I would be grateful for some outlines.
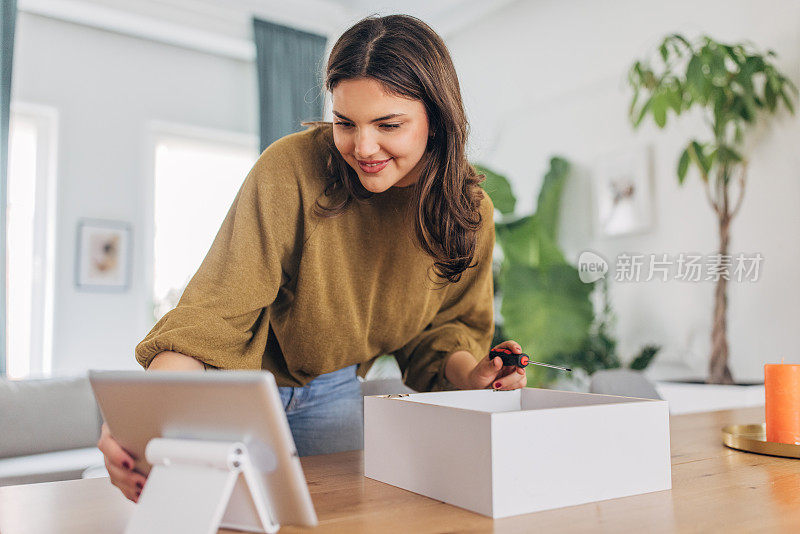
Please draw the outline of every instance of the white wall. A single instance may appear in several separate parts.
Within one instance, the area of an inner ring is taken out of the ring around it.
[[[20,12],[17,24],[12,100],[56,107],[59,115],[57,182],[58,180],[53,373],[71,373],[90,368],[137,368],[132,350],[152,326],[149,289],[151,236],[146,235],[151,208],[152,156],[147,153],[147,123],[156,120],[255,135],[258,128],[256,75],[252,63],[245,62],[134,38]],[[74,274],[77,221],[84,217],[128,221],[133,227],[133,259],[132,286],[127,292],[114,294],[80,292],[75,289]]]
[[[691,136],[707,136],[698,116],[674,121],[664,133],[649,124],[634,133],[626,120],[630,94],[624,79],[631,61],[652,50],[664,35],[677,31],[693,37],[703,32],[723,41],[753,40],[759,47],[776,49],[780,66],[797,84],[800,79],[800,3],[786,0],[643,1],[639,0],[540,0],[515,2],[448,38],[472,125],[472,160],[483,161],[508,175],[520,201],[519,211],[530,212],[550,155],[563,154],[575,165],[575,172],[565,190],[561,242],[574,263],[582,250],[594,250],[613,262],[618,253],[715,253],[718,241],[715,221],[696,175],[690,175],[685,186],[679,189],[674,171],[681,146]],[[760,135],[751,154],[749,185],[742,210],[733,224],[731,252],[759,252],[765,257],[759,282],[729,284],[729,335],[732,371],[738,380],[762,380],[764,362],[800,362],[795,326],[800,322],[800,278],[794,274],[800,262],[798,202],[800,198],[800,118],[783,117]],[[619,318],[617,330],[622,356],[629,356],[644,343],[655,342],[664,347],[654,374],[662,376],[684,366],[688,375],[705,376],[710,340],[713,283],[650,282],[612,284],[612,301]],[[614,239],[596,237],[592,220],[591,167],[597,156],[639,145],[652,145],[655,225],[652,232]]]

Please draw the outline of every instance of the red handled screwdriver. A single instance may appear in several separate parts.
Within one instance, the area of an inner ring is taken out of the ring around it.
[[[565,371],[571,372],[571,368],[562,367],[544,363],[532,361],[527,354],[521,353],[520,354],[514,353],[509,349],[501,348],[499,349],[490,349],[489,358],[491,360],[496,357],[501,357],[504,366],[515,366],[523,368],[530,364],[538,365],[557,369]]]

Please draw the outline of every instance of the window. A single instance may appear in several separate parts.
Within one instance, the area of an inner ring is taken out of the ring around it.
[[[52,345],[54,277],[55,181],[55,158],[56,112],[49,108],[19,104],[14,104],[11,109],[6,230],[7,247],[6,358],[6,372],[9,378],[17,379],[50,374],[52,367]]]
[[[175,307],[186,285],[199,267],[247,174],[257,159],[257,139],[252,136],[166,126],[159,126],[154,128],[154,227],[153,318],[156,322],[168,311]]]

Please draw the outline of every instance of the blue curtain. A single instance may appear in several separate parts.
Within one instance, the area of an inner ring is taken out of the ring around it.
[[[9,133],[11,84],[12,63],[17,5],[16,0],[0,0],[0,376],[4,376],[6,372],[6,278],[6,218]]]
[[[305,120],[320,120],[323,112],[322,72],[326,41],[325,37],[253,18],[257,56],[256,60],[259,88],[260,114],[260,151],[281,137],[302,130],[301,122]]]

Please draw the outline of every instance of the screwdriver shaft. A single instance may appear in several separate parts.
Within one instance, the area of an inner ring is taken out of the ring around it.
[[[548,367],[557,369],[565,371],[571,372],[570,368],[563,367],[545,363],[532,361],[533,360],[529,360],[528,364],[531,365],[536,365]]]

